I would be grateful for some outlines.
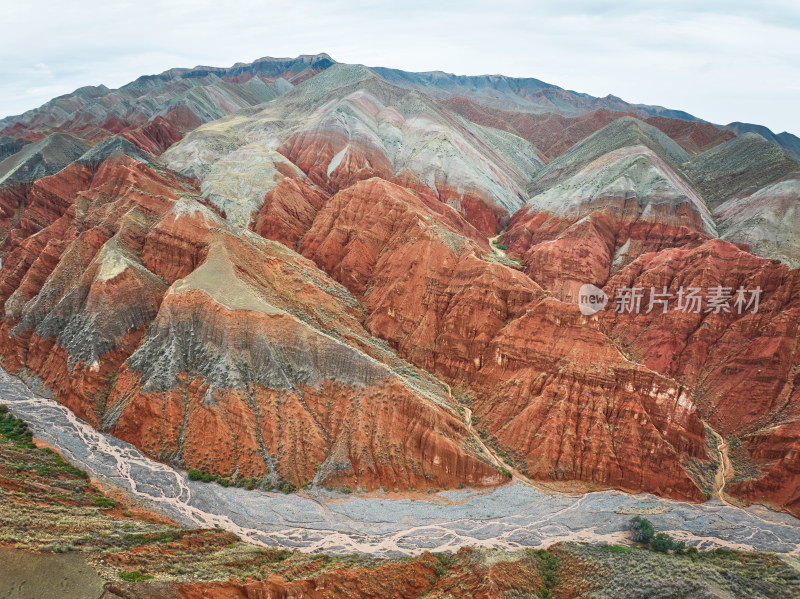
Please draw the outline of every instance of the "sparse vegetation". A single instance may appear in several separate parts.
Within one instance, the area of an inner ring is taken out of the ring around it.
[[[496,239],[492,241],[492,245],[496,248],[502,251],[503,251],[507,250],[507,246],[503,244],[502,244],[497,240]]]
[[[512,473],[505,467],[501,465],[496,468],[506,477],[510,479],[512,478]]]
[[[551,552],[546,550],[540,550],[536,552],[539,559],[539,570],[544,586],[538,590],[538,594],[541,599],[548,599],[554,596],[555,589],[559,583],[557,572],[559,561],[558,556]]]
[[[117,506],[117,502],[113,499],[103,496],[93,496],[91,500],[93,505],[102,509],[112,509]]]
[[[119,577],[124,581],[133,582],[148,580],[152,579],[155,577],[148,574],[144,574],[139,571],[134,571],[124,572],[124,571],[119,573]]]
[[[606,545],[602,547],[605,551],[612,553],[631,553],[631,548],[626,546],[618,545]]]
[[[655,551],[663,553],[668,553],[673,547],[673,539],[667,534],[662,532],[655,535],[650,542],[650,547]]]

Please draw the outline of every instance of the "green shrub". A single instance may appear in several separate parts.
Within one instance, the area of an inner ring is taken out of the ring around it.
[[[189,470],[188,471],[188,475],[189,479],[195,481],[202,480],[203,478],[203,473],[198,469],[191,469]]]
[[[655,530],[651,522],[645,518],[636,515],[631,521],[629,526],[633,532],[631,536],[632,540],[640,543],[644,545],[649,545],[655,534]]]
[[[28,449],[36,449],[35,445],[32,441],[33,434],[28,428],[28,424],[18,419],[8,412],[6,407],[6,412],[0,414],[0,433],[11,441],[17,446]]]
[[[538,590],[539,597],[543,599],[548,599],[553,597],[555,588],[560,583],[557,575],[558,563],[558,557],[546,550],[537,550],[536,554],[539,560],[539,570],[544,586]]]
[[[62,457],[48,448],[43,449],[43,451],[51,453],[56,467],[61,472],[72,475],[85,480],[89,479],[88,473],[80,469],[73,466],[61,458]]]
[[[650,542],[650,547],[657,552],[667,553],[674,547],[674,540],[667,534],[662,532],[655,535]]]
[[[278,490],[285,494],[289,494],[295,492],[297,489],[295,485],[288,481],[280,480],[277,485]]]
[[[151,575],[147,574],[143,574],[139,571],[132,571],[128,572],[120,572],[119,576],[122,580],[130,582],[134,582],[147,580],[155,578]]]
[[[612,553],[630,553],[631,551],[630,547],[619,545],[607,545],[602,548],[605,550]]]
[[[507,246],[503,244],[496,240],[495,240],[491,243],[493,243],[494,247],[500,250],[505,251],[507,248]]]
[[[279,563],[288,559],[292,556],[292,551],[285,549],[271,549],[270,552],[271,552],[265,561],[268,563],[273,564]]]
[[[102,509],[111,509],[117,506],[117,502],[110,498],[102,496],[93,496],[91,500],[92,504]]]

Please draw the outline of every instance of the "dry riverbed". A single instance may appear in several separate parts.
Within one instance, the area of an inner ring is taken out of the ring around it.
[[[555,493],[516,482],[491,490],[449,490],[433,495],[414,497],[388,494],[346,496],[321,490],[294,495],[253,491],[188,480],[185,473],[150,459],[135,448],[89,426],[55,401],[35,396],[21,381],[0,371],[0,400],[18,417],[28,422],[35,435],[58,449],[69,460],[89,472],[92,478],[121,490],[148,507],[189,526],[226,529],[255,544],[334,554],[362,553],[378,557],[413,555],[426,551],[455,551],[463,546],[492,547],[511,550],[528,547],[544,547],[560,541],[621,543],[627,539],[626,526],[633,515],[644,514],[661,530],[702,549],[718,547],[800,554],[800,520],[762,506],[740,508],[715,501],[694,505],[644,494],[631,495],[611,490],[584,494]]]

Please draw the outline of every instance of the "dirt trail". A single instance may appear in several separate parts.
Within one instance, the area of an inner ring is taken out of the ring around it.
[[[496,240],[497,241],[501,234],[499,234],[494,237],[488,239],[492,250],[502,257],[507,258],[505,250],[501,249],[495,245]]]
[[[464,407],[465,413],[465,424],[468,432],[471,434],[482,450],[495,466],[505,468],[515,475],[515,471],[495,454],[482,440],[479,435],[475,434],[473,430],[471,421],[472,417],[472,412],[470,408]]]
[[[714,496],[727,505],[735,507],[728,499],[725,493],[725,488],[727,484],[733,477],[735,473],[729,457],[729,445],[728,441],[706,423],[707,430],[711,432],[717,441],[717,449],[719,457],[719,466],[716,472],[714,480]]]
[[[473,437],[483,452],[495,466],[508,470],[512,475],[512,480],[525,484],[540,491],[552,492],[553,490],[541,483],[535,482],[523,475],[511,465],[507,463],[490,448],[484,443],[480,436],[473,431],[472,422],[472,411],[469,407],[463,406],[464,412],[465,425],[469,434]],[[450,386],[446,384],[448,396],[454,402]]]

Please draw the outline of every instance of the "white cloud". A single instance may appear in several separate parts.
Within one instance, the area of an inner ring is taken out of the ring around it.
[[[505,0],[498,3],[414,1],[395,4],[377,1],[262,2],[247,0],[222,3],[206,0],[100,2],[96,0],[53,2],[14,3],[4,13],[4,35],[0,40],[0,115],[17,113],[86,84],[121,85],[139,76],[178,66],[228,65],[266,55],[285,56],[326,51],[337,60],[416,70],[443,70],[464,74],[500,73],[534,77],[568,88],[601,96],[612,93],[629,101],[665,105],[716,122],[749,121],[800,134],[800,8],[794,0],[759,3],[678,0],[587,2]]]

